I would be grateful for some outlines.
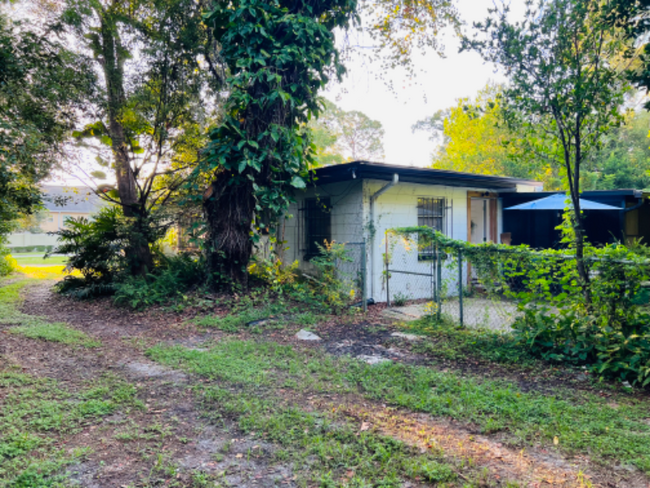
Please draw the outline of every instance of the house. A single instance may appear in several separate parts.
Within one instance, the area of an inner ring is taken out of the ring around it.
[[[328,241],[347,243],[358,266],[366,266],[366,296],[377,301],[385,301],[384,286],[384,255],[386,251],[385,232],[391,228],[427,225],[455,239],[473,242],[499,242],[503,229],[503,195],[525,193],[534,195],[542,189],[542,184],[534,181],[502,177],[358,161],[316,169],[313,185],[296,195],[296,201],[289,210],[283,231],[284,248],[281,255],[285,262],[299,262],[302,270],[307,273],[312,269],[309,260],[318,253],[317,243]],[[408,266],[412,269],[431,267],[421,256]],[[409,288],[409,295],[417,297],[419,291]],[[365,240],[365,252],[358,251]]]
[[[586,191],[581,194],[581,198],[617,207],[619,210],[584,210],[584,227],[587,238],[593,245],[601,245],[614,242],[629,242],[640,239],[644,244],[650,244],[650,193],[638,190],[623,189],[619,190]],[[503,230],[511,234],[513,245],[526,244],[534,248],[557,248],[561,237],[556,228],[562,221],[562,211],[505,211],[503,213]],[[558,192],[544,192],[535,194],[513,193],[501,195],[504,209],[554,194]]]
[[[96,194],[88,187],[81,187],[46,185],[41,187],[43,195],[43,209],[38,215],[38,228],[36,232],[17,232],[9,236],[8,247],[13,248],[23,248],[49,246],[57,245],[57,237],[47,233],[56,232],[64,227],[66,219],[82,217],[89,218],[102,207],[102,202]]]

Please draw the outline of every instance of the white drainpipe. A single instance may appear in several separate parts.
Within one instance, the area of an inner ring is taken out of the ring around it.
[[[375,269],[374,265],[375,259],[375,241],[377,230],[375,225],[374,204],[378,197],[394,186],[398,184],[399,180],[399,175],[395,173],[392,181],[384,186],[370,197],[370,226],[374,231],[369,241],[370,247],[370,265],[369,267],[370,271],[369,275],[371,286],[371,291],[370,296],[375,300]]]

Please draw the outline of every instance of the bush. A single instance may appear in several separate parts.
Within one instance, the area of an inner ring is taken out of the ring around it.
[[[126,306],[135,309],[164,304],[184,297],[188,291],[206,282],[205,264],[203,259],[193,257],[187,253],[174,257],[162,258],[161,266],[146,278],[140,277],[128,277],[119,282],[114,284],[115,293],[114,300],[116,304]]]
[[[344,306],[349,305],[354,298],[354,290],[349,287],[341,278],[339,271],[340,264],[343,262],[350,262],[352,261],[344,244],[332,242],[325,242],[324,246],[318,245],[320,254],[310,261],[316,268],[318,272],[317,280],[313,284],[315,294],[329,307],[335,311],[340,311]]]
[[[354,300],[354,291],[346,282],[340,271],[340,263],[352,261],[344,244],[326,242],[324,246],[319,246],[319,254],[310,261],[316,272],[314,277],[307,274],[302,275],[298,268],[298,261],[288,266],[284,266],[282,262],[276,259],[263,260],[257,258],[249,268],[249,272],[253,278],[267,286],[271,292],[281,297],[286,297],[305,304],[321,312],[339,313]]]
[[[7,276],[17,270],[18,266],[16,260],[11,257],[10,250],[0,245],[0,277]]]
[[[590,366],[593,371],[600,375],[643,386],[650,385],[650,313],[643,298],[647,292],[643,287],[650,278],[650,263],[622,245],[611,245],[601,249],[588,248],[588,260],[591,278],[589,288],[591,302],[587,303],[581,287],[576,284],[575,261],[563,257],[560,265],[550,266],[548,260],[540,260],[537,265],[527,270],[528,290],[517,294],[522,301],[524,315],[514,326],[517,339],[528,346],[532,352],[547,360]],[[549,283],[561,283],[560,291],[555,293]],[[555,274],[549,277],[549,269],[555,267]],[[546,253],[557,263],[559,257]]]
[[[65,254],[69,256],[67,263],[67,270],[75,269],[79,271],[83,277],[68,276],[56,285],[59,292],[73,295],[79,298],[88,298],[112,293],[114,279],[126,269],[127,264],[124,250],[128,244],[120,222],[121,212],[117,207],[103,207],[93,221],[83,218],[72,218],[67,220],[66,227],[58,232],[60,244],[49,253]]]
[[[585,366],[598,375],[645,387],[650,385],[650,289],[650,249],[637,243],[630,248],[619,244],[596,248],[586,243],[584,258],[590,277],[588,285],[582,285],[578,275],[574,239],[570,234],[572,227],[565,222],[560,226],[567,249],[535,251],[525,246],[513,247],[494,244],[474,244],[453,240],[427,227],[392,229],[393,234],[400,235],[420,248],[436,244],[442,252],[454,255],[460,251],[464,260],[471,264],[473,276],[479,281],[481,294],[497,300],[515,300],[523,314],[513,326],[517,344],[524,346],[535,355],[546,360]],[[452,261],[449,266],[459,266]]]

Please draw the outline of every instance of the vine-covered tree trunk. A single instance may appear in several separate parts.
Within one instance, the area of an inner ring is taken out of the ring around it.
[[[248,288],[248,279],[247,266],[253,250],[253,245],[251,237],[255,210],[255,201],[252,184],[232,185],[227,177],[217,177],[204,195],[204,212],[208,229],[206,238],[207,258],[207,265],[214,285],[238,285],[244,289]]]

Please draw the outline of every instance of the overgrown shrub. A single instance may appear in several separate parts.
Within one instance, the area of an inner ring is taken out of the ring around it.
[[[0,277],[7,276],[16,270],[18,266],[16,260],[12,258],[9,249],[1,245],[0,246]]]
[[[494,244],[474,244],[453,240],[428,228],[406,228],[392,230],[395,234],[403,236],[410,246],[414,242],[413,235],[417,235],[416,245],[421,248],[436,244],[441,252],[457,255],[460,250],[465,261],[470,263],[474,274],[480,283],[484,294],[493,299],[516,301],[522,315],[513,326],[516,340],[534,354],[546,360],[585,366],[602,377],[614,378],[641,386],[650,386],[650,288],[650,264],[645,249],[631,249],[621,244],[596,248],[587,244],[585,248],[585,258],[590,278],[587,290],[580,284],[571,236],[567,234],[567,224],[559,226],[563,232],[566,249],[537,251],[524,246],[513,247]]]
[[[582,288],[578,286],[573,259],[563,257],[552,276],[548,275],[548,261],[540,260],[538,266],[528,268],[529,290],[517,294],[525,314],[514,326],[517,337],[535,353],[548,360],[589,365],[600,375],[619,379],[643,386],[650,385],[650,312],[644,299],[644,287],[650,278],[650,262],[620,244],[597,249],[591,247],[587,248],[590,272],[589,303],[585,298]],[[561,284],[560,292],[552,293],[551,282]],[[557,256],[548,252],[552,259],[557,262]]]
[[[344,244],[332,242],[326,242],[324,246],[319,246],[319,254],[310,261],[315,270],[314,277],[310,273],[304,274],[299,271],[297,261],[287,267],[278,259],[261,260],[257,259],[249,268],[249,273],[279,297],[285,297],[304,304],[321,312],[339,313],[350,304],[355,297],[355,292],[340,271],[341,263],[352,261]]]
[[[347,284],[339,270],[341,263],[352,261],[344,244],[326,241],[324,246],[318,245],[319,254],[310,261],[314,265],[318,272],[317,280],[313,283],[315,293],[319,297],[330,307],[335,310],[339,310],[347,305],[355,298],[354,288]]]
[[[150,274],[146,278],[140,277],[127,277],[114,284],[115,293],[114,300],[116,304],[136,309],[173,302],[178,299],[183,299],[188,291],[206,282],[205,263],[203,259],[187,254],[183,254],[172,257],[163,257],[155,272]]]
[[[66,269],[70,271],[77,270],[81,273],[82,277],[68,276],[56,285],[59,292],[73,295],[79,298],[89,298],[95,296],[110,294],[114,291],[113,284],[114,280],[127,266],[124,250],[128,243],[120,222],[121,212],[117,207],[103,207],[92,221],[84,217],[68,219],[64,228],[57,233],[59,237],[59,244],[51,253],[64,254],[69,256]]]

